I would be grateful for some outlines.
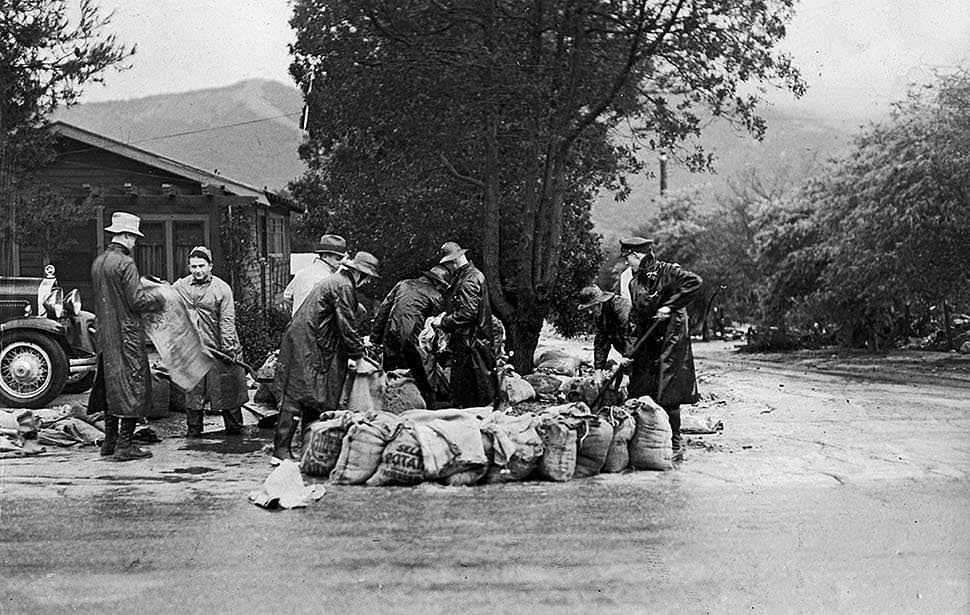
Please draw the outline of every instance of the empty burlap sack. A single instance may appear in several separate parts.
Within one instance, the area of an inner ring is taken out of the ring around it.
[[[380,462],[374,474],[364,483],[368,486],[399,485],[414,485],[423,481],[424,473],[424,468],[421,448],[411,429],[404,427],[398,431],[397,435],[387,444],[382,453]]]
[[[489,469],[493,455],[493,435],[490,433],[482,432],[482,441],[488,463],[475,465],[471,465],[466,469],[450,475],[440,480],[441,483],[450,486],[467,486],[474,485],[482,481]]]
[[[630,442],[629,449],[631,467],[642,470],[668,470],[672,468],[672,434],[667,413],[648,396],[626,401],[625,407],[631,411],[636,424],[634,435]]]
[[[563,384],[563,378],[555,375],[542,373],[534,373],[523,376],[523,379],[532,386],[536,395],[544,395],[549,396],[554,395],[559,391]]]
[[[309,428],[302,449],[300,468],[303,473],[315,476],[328,476],[336,465],[341,452],[343,439],[346,435],[350,424],[349,413],[340,413],[338,417],[312,423]]]
[[[382,411],[397,415],[410,410],[426,408],[426,403],[418,388],[414,379],[407,375],[407,371],[393,371],[385,373],[386,385],[384,388]]]
[[[402,425],[396,416],[383,413],[372,413],[350,425],[342,443],[340,455],[335,466],[330,475],[330,480],[335,483],[344,484],[361,484],[372,476],[381,462],[381,455],[387,443],[393,439]]]
[[[385,390],[387,382],[383,370],[372,361],[364,357],[357,361],[353,370],[348,373],[341,399],[340,406],[354,412],[382,411]]]
[[[481,423],[483,433],[492,434],[493,440],[491,462],[484,480],[487,483],[499,483],[525,480],[533,472],[544,450],[542,440],[536,430],[537,417],[530,413],[517,416],[512,416],[496,413]]]
[[[622,407],[606,407],[600,411],[599,416],[613,427],[613,435],[607,455],[603,465],[600,470],[601,473],[616,473],[624,470],[630,465],[629,444],[635,433],[635,421],[628,411]]]
[[[607,421],[599,418],[591,417],[584,419],[577,430],[577,454],[574,478],[584,478],[598,474],[604,465],[611,446],[613,435],[613,428]]]
[[[545,372],[567,376],[577,376],[581,362],[580,358],[571,355],[561,350],[551,349],[541,353],[536,361],[535,370]]]
[[[537,464],[535,473],[537,477],[558,482],[565,482],[572,478],[576,468],[577,448],[576,432],[564,421],[547,417],[540,421],[537,430],[542,440],[545,449]]]

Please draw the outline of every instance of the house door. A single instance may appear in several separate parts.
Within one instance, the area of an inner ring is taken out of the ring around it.
[[[177,279],[188,274],[188,255],[192,248],[199,245],[209,245],[208,217],[184,215],[161,216],[143,215],[140,229],[145,237],[138,240],[135,250],[135,258],[140,274],[151,275],[173,282]]]

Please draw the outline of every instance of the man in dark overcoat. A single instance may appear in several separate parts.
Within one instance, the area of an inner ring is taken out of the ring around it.
[[[652,240],[634,237],[621,240],[621,251],[635,273],[629,285],[636,338],[644,335],[657,320],[661,324],[633,357],[628,394],[632,397],[648,395],[667,411],[672,431],[672,441],[675,460],[683,460],[684,446],[680,431],[680,404],[696,403],[698,395],[688,322],[687,306],[699,296],[702,280],[698,275],[685,270],[679,265],[658,260],[654,255]]]
[[[242,349],[236,329],[234,300],[231,289],[227,283],[212,273],[212,253],[206,246],[196,246],[190,251],[188,262],[190,274],[176,281],[173,286],[185,303],[192,323],[198,331],[205,346],[218,352],[223,358],[218,357],[213,366],[199,384],[186,394],[185,408],[186,412],[187,437],[202,437],[204,418],[203,410],[204,404],[207,399],[212,409],[221,412],[226,434],[240,434],[243,430],[242,405],[249,401],[244,368],[228,361],[242,361]]]
[[[129,213],[117,212],[112,215],[112,224],[104,230],[111,234],[111,241],[93,263],[91,269],[93,285],[99,354],[97,374],[89,402],[89,412],[103,410],[105,414],[105,436],[100,454],[121,462],[149,457],[153,454],[134,445],[133,434],[138,421],[151,408],[151,375],[147,358],[145,329],[140,315],[145,312],[156,311],[162,308],[161,302],[142,286],[136,264],[131,254],[137,239],[144,236],[139,230],[140,218]]]
[[[296,312],[283,337],[274,385],[280,393],[280,412],[275,434],[272,464],[277,465],[283,460],[292,459],[291,444],[298,423],[302,422],[304,430],[324,412],[337,410],[350,360],[357,360],[364,355],[364,343],[357,331],[355,320],[358,306],[357,289],[378,275],[379,260],[368,252],[358,252],[353,259],[344,262],[334,274],[316,285]]]
[[[374,321],[371,333],[371,342],[376,346],[383,346],[383,370],[388,371],[399,369],[409,369],[429,409],[435,401],[434,390],[430,382],[419,346],[418,338],[427,318],[438,315],[443,309],[444,299],[443,294],[448,288],[447,271],[443,266],[438,265],[416,278],[402,280],[395,285],[382,302]]]
[[[580,309],[588,312],[594,320],[595,331],[593,348],[594,358],[593,365],[595,370],[605,370],[611,348],[615,349],[622,357],[627,357],[632,344],[633,327],[630,319],[631,303],[627,299],[611,292],[604,292],[595,284],[583,288],[579,293]]]
[[[439,252],[439,264],[445,267],[452,275],[452,289],[446,300],[446,314],[441,323],[441,329],[450,334],[449,346],[452,356],[451,388],[454,405],[459,408],[485,406],[493,403],[497,390],[495,368],[496,362],[493,337],[491,311],[486,280],[484,276],[465,255],[466,251],[454,242],[445,242]]]

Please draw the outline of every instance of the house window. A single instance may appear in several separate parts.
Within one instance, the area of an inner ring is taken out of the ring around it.
[[[140,229],[145,237],[138,240],[135,249],[135,260],[141,275],[152,275],[173,282],[180,277],[188,275],[188,255],[192,248],[199,245],[209,246],[209,233],[208,218],[204,216],[182,215],[159,216],[155,215],[143,215]]]
[[[267,218],[267,252],[269,256],[282,256],[285,252],[285,228],[284,217],[270,214]]]

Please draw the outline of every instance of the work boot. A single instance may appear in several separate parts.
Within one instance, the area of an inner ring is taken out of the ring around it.
[[[296,460],[293,456],[291,450],[292,440],[297,428],[297,417],[298,409],[283,406],[280,411],[275,433],[274,434],[274,441],[273,456],[271,460],[271,464],[278,465],[279,461],[288,460]]]
[[[203,433],[204,414],[202,408],[196,409],[185,408],[187,427],[186,436],[188,438],[198,438],[202,437]]]
[[[135,446],[133,436],[137,422],[136,418],[121,418],[119,432],[116,447],[111,459],[120,462],[153,457],[152,452]]]
[[[686,446],[680,430],[681,424],[681,415],[679,405],[672,408],[666,409],[672,433],[672,462],[682,462],[685,458]]]
[[[240,407],[222,410],[222,415],[225,427],[225,433],[228,435],[238,435],[244,433],[244,427],[242,414]]]
[[[111,456],[115,451],[119,432],[119,417],[112,415],[106,413],[104,418],[105,426],[105,437],[100,448],[100,456]]]

